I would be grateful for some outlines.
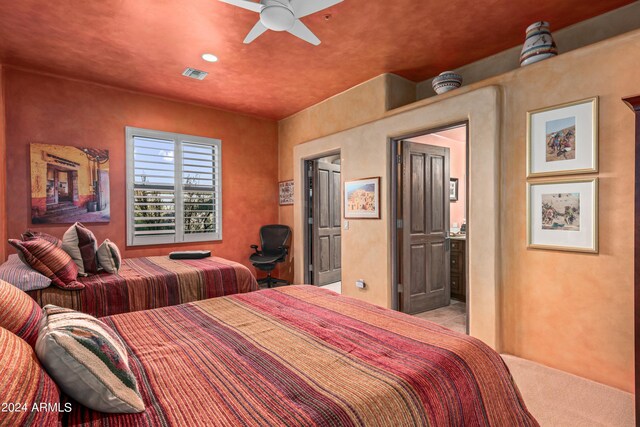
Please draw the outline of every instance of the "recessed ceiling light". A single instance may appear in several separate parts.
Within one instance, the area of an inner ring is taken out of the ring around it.
[[[216,62],[218,61],[218,57],[214,55],[209,53],[206,53],[202,55],[202,59],[208,62]]]

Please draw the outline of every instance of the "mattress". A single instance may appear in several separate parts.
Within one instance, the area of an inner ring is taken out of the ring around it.
[[[125,259],[118,274],[102,273],[77,279],[85,285],[84,289],[71,291],[57,288],[52,286],[41,290],[26,292],[41,306],[52,304],[73,309],[99,317],[129,312],[163,307],[232,294],[249,292],[259,289],[255,278],[249,269],[239,263],[216,257],[194,260],[171,260],[166,256],[150,257]]]
[[[506,366],[498,354],[480,341],[421,319],[379,307],[312,286],[290,286],[218,298],[159,309],[115,315],[103,319],[122,337],[128,349],[130,362],[146,407],[145,412],[137,414],[104,414],[89,410],[71,401],[74,409],[61,420],[64,425],[139,426],[146,425],[201,426],[205,425],[324,426],[534,426],[539,425],[527,410]]]

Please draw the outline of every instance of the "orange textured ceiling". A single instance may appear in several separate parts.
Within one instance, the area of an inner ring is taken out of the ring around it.
[[[257,14],[214,0],[8,0],[0,2],[0,63],[96,82],[274,119],[283,118],[382,73],[392,72],[417,82],[445,70],[455,68],[522,43],[525,28],[535,20],[549,20],[553,31],[627,4],[633,0],[536,0],[488,0],[482,1],[450,0],[348,0],[302,19],[323,42],[320,46],[313,46],[286,33],[267,32],[248,46],[241,43],[258,18]],[[180,75],[187,65],[210,72],[204,81],[191,80]],[[215,53],[221,60],[216,63],[203,62],[200,55],[206,52]]]

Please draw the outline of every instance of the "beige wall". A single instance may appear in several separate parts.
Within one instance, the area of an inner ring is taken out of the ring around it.
[[[408,103],[410,99],[415,99],[415,85],[400,77],[387,74],[383,74],[300,112],[278,123],[279,146],[279,181],[291,180],[293,176],[293,146],[318,137],[332,134],[383,117],[389,108]],[[291,255],[277,271],[278,277],[288,280],[293,280],[295,258]],[[293,205],[279,207],[280,223],[293,227]],[[292,241],[291,254],[295,251],[295,242]]]
[[[387,168],[389,153],[383,136],[391,132],[385,127],[394,116],[392,132],[409,132],[432,122],[439,111],[465,111],[470,108],[492,109],[485,99],[470,100],[464,94],[472,94],[487,85],[500,85],[503,104],[499,143],[500,204],[494,215],[499,225],[500,241],[493,256],[474,268],[496,267],[499,273],[497,290],[500,350],[536,361],[629,391],[633,391],[633,296],[632,281],[633,247],[632,235],[634,118],[620,98],[640,92],[640,55],[640,30],[608,40],[478,83],[386,113],[370,106],[365,115],[355,109],[350,97],[331,99],[331,115],[319,113],[325,107],[317,106],[280,122],[280,179],[291,179],[299,165],[293,160],[294,146],[312,140],[313,149],[343,148],[343,175],[345,179],[374,175],[383,176],[383,220],[354,223],[348,234],[366,236],[358,239],[344,238],[342,250],[348,258],[343,262],[347,269],[345,282],[363,275],[374,277],[375,289],[355,296],[383,305],[388,305],[391,285],[388,271],[389,247]],[[527,111],[596,95],[600,97],[600,221],[600,251],[598,255],[553,251],[527,250],[525,240],[525,119]],[[280,221],[294,226],[294,236],[298,236],[299,224],[293,224],[295,206],[280,210]],[[381,97],[371,88],[359,93],[359,103],[376,102]],[[473,130],[475,119],[471,118],[470,147],[483,142]],[[353,128],[358,122],[371,124],[323,138],[331,131]],[[472,206],[482,193],[471,185],[469,189]],[[300,145],[296,153],[302,157],[308,151]],[[481,325],[475,329],[484,333],[491,326]]]
[[[502,188],[502,313],[503,317],[502,336],[505,351],[630,391],[633,387],[633,239],[632,231],[634,166],[634,117],[620,98],[640,92],[640,56],[634,53],[640,51],[640,31],[564,55],[511,73],[504,78],[505,95],[505,112],[502,148],[503,181]],[[600,188],[599,209],[599,255],[551,251],[527,250],[525,246],[525,115],[527,111],[591,96],[600,96],[599,165]]]
[[[640,2],[635,2],[609,12],[575,24],[557,31],[556,32],[551,22],[551,30],[558,47],[559,54],[563,54],[640,28]],[[522,46],[520,45],[494,55],[466,65],[454,70],[463,76],[466,85],[484,80],[519,68],[519,57]],[[416,100],[427,98],[436,95],[432,88],[432,77],[416,84]],[[525,33],[523,28],[523,42]]]
[[[300,184],[303,180],[303,165],[305,160],[340,150],[341,156],[341,177],[343,181],[375,176],[381,177],[380,219],[350,219],[348,229],[342,231],[342,293],[390,308],[392,302],[391,285],[391,248],[390,173],[390,139],[417,131],[436,128],[469,120],[469,132],[476,142],[469,148],[470,176],[470,191],[477,195],[469,203],[469,233],[477,237],[468,242],[468,259],[470,333],[494,347],[498,347],[497,321],[498,311],[498,272],[496,258],[498,251],[498,218],[494,215],[499,209],[499,143],[500,91],[495,87],[486,87],[479,90],[461,93],[459,97],[451,96],[441,102],[433,102],[389,116],[374,122],[295,146],[293,152],[294,206],[303,206],[303,196]],[[295,283],[303,283],[303,233],[297,232],[293,234],[294,250]],[[303,230],[305,217],[303,209],[293,209],[293,230]],[[367,285],[365,289],[354,287],[357,279],[363,279]]]

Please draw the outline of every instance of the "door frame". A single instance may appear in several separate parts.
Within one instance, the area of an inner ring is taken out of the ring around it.
[[[634,188],[634,296],[634,360],[635,376],[634,380],[636,393],[634,399],[636,425],[640,424],[640,397],[638,397],[638,390],[640,390],[640,95],[623,98],[623,100],[631,109],[635,114],[635,155]]]
[[[311,250],[313,243],[313,236],[310,230],[308,219],[312,213],[313,205],[308,193],[307,184],[310,178],[313,178],[313,169],[310,174],[307,163],[326,157],[337,155],[341,156],[341,150],[337,149],[321,153],[315,153],[309,157],[305,157],[301,159],[303,174],[303,186],[302,191],[304,224],[303,231],[303,249],[304,283],[313,284],[313,275],[309,268],[309,266],[312,261],[312,254]],[[340,187],[341,213],[343,202],[342,188],[343,182],[341,173]],[[342,228],[342,220],[341,222],[341,230]]]
[[[465,180],[465,208],[467,249],[469,245],[470,238],[469,203],[469,142],[469,120],[464,120],[441,126],[421,130],[389,138],[391,170],[389,184],[390,196],[391,264],[392,291],[392,309],[399,311],[400,301],[398,289],[401,266],[400,254],[398,241],[400,235],[398,227],[399,215],[398,197],[400,189],[400,183],[399,174],[403,173],[399,165],[399,158],[400,154],[398,148],[402,141],[420,136],[444,131],[464,126],[466,131],[465,154],[466,173]],[[469,257],[467,253],[465,260],[466,311],[466,333],[469,334],[470,317],[469,266]]]

